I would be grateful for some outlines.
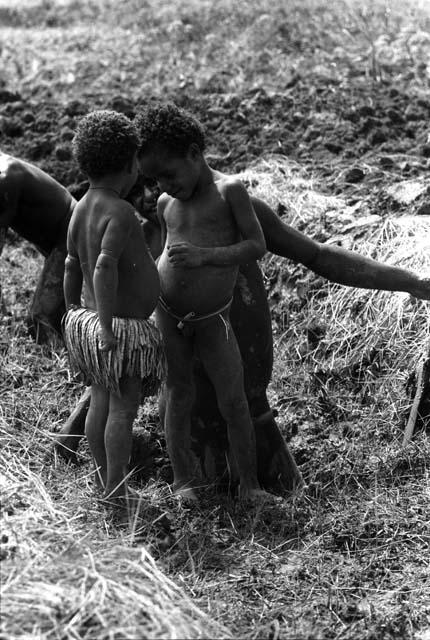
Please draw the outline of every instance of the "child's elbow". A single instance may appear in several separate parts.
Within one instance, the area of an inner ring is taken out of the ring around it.
[[[255,254],[255,259],[259,260],[260,259],[265,255],[267,249],[266,246],[265,240],[264,239],[255,243],[255,250],[256,256]]]

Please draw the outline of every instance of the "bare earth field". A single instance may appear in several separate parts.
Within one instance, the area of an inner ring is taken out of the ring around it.
[[[208,638],[430,640],[430,445],[428,420],[420,420],[412,443],[402,448],[402,438],[416,384],[415,367],[429,349],[428,304],[403,294],[349,289],[326,281],[298,265],[268,254],[262,262],[272,314],[275,343],[275,368],[269,398],[306,481],[304,492],[252,510],[210,492],[198,507],[185,508],[169,492],[170,471],[155,400],[142,407],[135,425],[146,463],[130,482],[142,495],[143,519],[122,522],[98,503],[92,489],[90,456],[85,443],[79,449],[79,467],[69,467],[53,453],[52,441],[83,389],[69,373],[65,350],[60,340],[38,347],[26,333],[24,318],[42,261],[34,249],[10,232],[0,265],[4,307],[0,312],[1,638],[75,639]],[[0,150],[36,163],[80,197],[87,184],[72,160],[70,143],[78,117],[95,107],[114,108],[133,116],[148,99],[171,99],[195,112],[207,128],[211,165],[241,175],[251,191],[266,199],[286,221],[320,241],[340,244],[382,261],[430,275],[430,2],[422,1],[226,0],[124,0],[0,0]]]

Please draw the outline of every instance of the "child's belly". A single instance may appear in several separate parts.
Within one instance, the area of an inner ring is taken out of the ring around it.
[[[191,311],[199,315],[205,315],[225,305],[232,297],[238,270],[236,266],[226,267],[206,266],[195,268],[186,268],[172,267],[164,252],[158,264],[161,287],[161,295],[168,306],[179,315],[185,315]]]

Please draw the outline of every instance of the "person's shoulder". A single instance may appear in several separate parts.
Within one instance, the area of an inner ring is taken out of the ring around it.
[[[246,191],[246,188],[243,182],[238,176],[234,175],[230,176],[228,175],[224,175],[217,180],[218,189],[226,195],[232,194],[240,192]]]
[[[169,193],[164,192],[159,195],[157,202],[158,205],[165,205],[174,199],[168,194]]]
[[[125,231],[129,230],[134,226],[139,224],[135,214],[135,208],[128,202],[122,199],[113,202],[105,209],[105,216],[108,224],[115,228]]]
[[[20,182],[27,172],[26,170],[25,163],[19,159],[2,153],[0,156],[0,176],[9,182]]]
[[[170,195],[165,192],[164,192],[162,193],[161,193],[157,200],[157,209],[158,213],[163,212],[169,204],[173,202],[175,200]]]

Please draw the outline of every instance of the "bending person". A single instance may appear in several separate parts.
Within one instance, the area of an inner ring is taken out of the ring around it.
[[[35,246],[46,259],[37,284],[29,312],[28,324],[37,341],[41,342],[47,338],[50,328],[61,334],[61,319],[65,311],[63,289],[64,263],[66,256],[66,236],[68,226],[76,201],[66,188],[36,166],[0,152],[0,255],[4,244],[8,227]]]

